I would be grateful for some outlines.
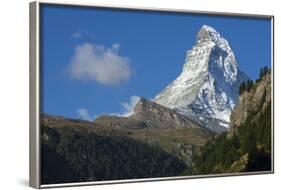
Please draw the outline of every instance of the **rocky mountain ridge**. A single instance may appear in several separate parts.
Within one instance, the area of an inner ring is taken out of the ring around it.
[[[195,122],[183,115],[174,110],[158,104],[154,102],[141,97],[135,107],[132,115],[127,117],[107,116],[106,115],[96,118],[95,123],[106,126],[112,126],[130,128],[159,128],[164,129],[169,128],[173,129],[180,128],[200,128],[202,127]]]

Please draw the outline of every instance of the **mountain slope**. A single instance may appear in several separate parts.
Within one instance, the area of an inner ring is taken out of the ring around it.
[[[149,145],[157,145],[167,152],[174,155],[181,160],[183,160],[187,166],[191,166],[191,159],[195,150],[201,146],[210,138],[214,135],[214,133],[198,124],[174,110],[158,104],[144,98],[140,98],[139,102],[136,105],[132,115],[128,117],[106,116],[102,116],[97,118],[94,123],[106,128],[118,129],[119,133],[122,130],[124,135]]]
[[[157,103],[176,110],[181,113],[202,123],[206,127],[210,127],[214,131],[216,125],[224,127],[228,127],[229,123],[230,114],[238,100],[238,91],[240,84],[249,78],[244,73],[240,71],[234,54],[228,42],[214,29],[208,26],[204,25],[197,34],[196,43],[195,45],[191,50],[187,51],[187,56],[181,74],[161,92],[155,96],[154,101]],[[226,128],[220,128],[219,131],[220,131]]]
[[[131,179],[157,177],[176,176],[186,169],[185,163],[174,156],[164,151],[158,146],[152,146],[133,139],[128,137],[121,131],[109,128],[104,129],[96,124],[79,120],[75,120],[53,116],[44,115],[42,115],[41,136],[41,152],[42,156],[41,169],[42,173],[41,180],[43,184],[78,182],[109,180]]]
[[[128,117],[106,116],[105,115],[97,118],[94,122],[104,126],[111,126],[127,128],[159,128],[164,129],[169,128],[173,129],[178,128],[203,128],[193,121],[183,115],[172,109],[167,108],[152,101],[146,99],[142,97],[136,105],[134,111],[132,115]]]
[[[179,113],[172,109],[167,108],[152,101],[146,100],[145,98],[141,98],[136,106],[135,106],[133,115],[130,116],[130,118],[140,121],[144,121],[148,127],[157,128],[200,128],[201,126]]]
[[[229,133],[224,133],[208,141],[203,147],[200,153],[193,157],[194,164],[193,173],[198,174],[228,173],[235,172],[266,171],[271,171],[271,134],[272,130],[271,125],[271,73],[269,71],[256,82],[253,86],[250,86],[240,95],[239,102],[232,113],[231,120],[231,124]]]

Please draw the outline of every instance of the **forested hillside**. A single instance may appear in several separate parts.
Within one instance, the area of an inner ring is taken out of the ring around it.
[[[185,163],[174,156],[165,152],[158,145],[148,145],[120,135],[113,135],[109,133],[106,135],[99,135],[90,127],[84,127],[62,126],[58,128],[47,126],[42,126],[41,168],[42,174],[41,179],[43,184],[88,181],[111,180],[145,178],[155,177],[176,176],[186,169]]]

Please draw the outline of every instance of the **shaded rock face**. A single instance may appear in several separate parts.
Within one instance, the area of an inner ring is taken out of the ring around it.
[[[236,106],[231,115],[230,130],[231,133],[239,126],[246,121],[246,120],[249,115],[249,114],[253,114],[257,115],[263,112],[268,105],[271,101],[271,73],[267,73],[259,82],[255,84],[256,86],[249,92],[245,91],[239,98],[239,102]]]
[[[157,103],[172,109],[176,110],[182,114],[199,122],[209,129],[216,131],[221,131],[222,127],[226,129],[229,125],[230,114],[238,100],[239,96],[238,90],[241,83],[249,78],[244,73],[240,71],[234,54],[227,40],[222,37],[216,30],[204,24],[197,34],[196,42],[193,48],[187,52],[185,63],[183,66],[182,73],[164,89],[154,97],[154,101]],[[214,128],[218,125],[218,129]]]

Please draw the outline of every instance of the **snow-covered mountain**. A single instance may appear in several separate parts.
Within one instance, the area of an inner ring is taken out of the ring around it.
[[[225,130],[228,126],[231,112],[238,100],[239,96],[239,87],[242,82],[249,78],[244,73],[240,71],[234,54],[227,40],[222,37],[216,30],[209,26],[203,25],[197,34],[196,42],[193,48],[187,52],[186,60],[183,66],[182,73],[154,98],[154,101],[169,108],[174,109],[188,117],[193,119],[211,129],[218,132]]]

